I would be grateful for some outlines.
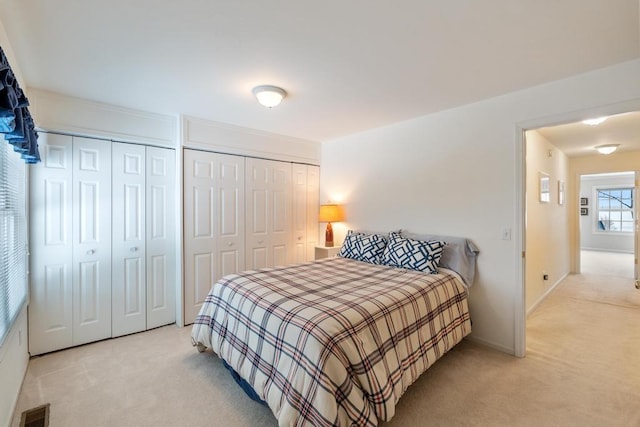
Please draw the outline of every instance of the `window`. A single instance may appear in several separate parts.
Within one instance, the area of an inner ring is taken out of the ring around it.
[[[598,217],[597,230],[603,232],[627,232],[632,233],[634,228],[633,211],[633,188],[614,188],[612,189],[597,189],[597,201]]]
[[[10,328],[26,301],[27,291],[27,247],[26,238],[27,234],[26,223],[26,190],[25,182],[26,170],[24,162],[20,157],[19,153],[14,152],[11,145],[0,139],[0,345],[3,343]]]

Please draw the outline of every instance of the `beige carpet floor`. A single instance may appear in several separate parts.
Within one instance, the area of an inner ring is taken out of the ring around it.
[[[599,251],[581,250],[581,273],[589,274],[615,276],[627,278],[634,278],[634,253],[618,253]]]
[[[640,291],[635,290],[632,280],[608,276],[574,275],[567,278],[528,319],[527,357],[519,359],[464,340],[418,380],[399,401],[395,417],[383,426],[640,426]],[[50,426],[277,426],[276,421],[267,408],[248,399],[211,352],[200,354],[189,344],[189,329],[170,326],[142,333],[96,343],[35,358],[30,361],[13,424],[17,426],[21,411],[47,402],[51,403]]]

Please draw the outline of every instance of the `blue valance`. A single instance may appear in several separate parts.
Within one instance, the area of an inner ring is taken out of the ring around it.
[[[13,145],[14,151],[19,152],[26,163],[36,163],[40,161],[40,156],[38,150],[37,140],[38,136],[35,130],[35,125],[28,108],[29,102],[19,85],[14,75],[2,48],[0,46],[0,133],[4,134],[4,139],[8,142]]]

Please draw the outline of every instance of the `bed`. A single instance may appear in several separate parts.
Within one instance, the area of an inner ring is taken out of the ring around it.
[[[268,405],[281,426],[300,425],[324,426],[377,425],[379,420],[391,420],[397,401],[414,381],[436,361],[472,331],[467,301],[467,288],[475,270],[475,253],[469,250],[469,242],[463,239],[460,247],[448,244],[450,262],[444,266],[440,265],[435,274],[381,264],[380,253],[376,263],[363,261],[362,257],[345,255],[344,245],[339,256],[302,264],[243,272],[227,276],[214,284],[193,326],[192,341],[200,352],[210,347],[238,377],[239,381],[254,397]],[[466,254],[461,265],[454,249]],[[452,265],[465,272],[461,274],[446,267]]]

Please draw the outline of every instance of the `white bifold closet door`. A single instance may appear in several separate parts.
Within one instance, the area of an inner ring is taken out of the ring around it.
[[[307,166],[303,164],[292,164],[292,183],[293,187],[292,196],[292,206],[293,230],[291,247],[293,251],[293,263],[301,263],[307,261],[307,187],[308,183]]]
[[[175,218],[175,154],[173,150],[47,133],[42,132],[39,139],[43,162],[30,166],[30,253],[29,352],[34,355],[43,353],[175,322],[175,271],[176,265]]]
[[[293,240],[291,245],[293,252],[293,263],[300,263],[310,261],[315,258],[315,247],[317,243],[318,233],[318,214],[319,192],[319,166],[300,164],[293,163],[292,166],[292,177],[293,187],[292,196]]]
[[[184,311],[186,324],[193,323],[209,291],[214,283],[225,275],[245,270],[244,234],[245,230],[244,218],[245,212],[244,187],[245,181],[245,157],[184,149],[184,256],[185,296]]]
[[[39,143],[42,149],[42,162],[30,168],[30,272],[29,347],[32,355],[111,337],[111,146],[109,142],[71,136],[41,133]]]
[[[113,225],[112,241],[113,247],[113,291],[113,312],[112,331],[114,337],[146,329],[146,229],[145,225],[146,211],[145,195],[146,185],[146,151],[145,146],[121,143],[113,143],[113,201],[112,205]]]
[[[72,199],[73,177],[73,147],[69,136],[44,133],[39,133],[39,143],[42,162],[29,166],[30,174],[29,209],[31,218],[29,226],[30,249],[29,346],[31,354],[38,354],[73,345],[72,307],[73,291],[73,242]]]
[[[173,150],[122,143],[113,143],[113,201],[112,205],[113,225],[112,236],[113,248],[112,333],[114,337],[145,330],[175,321],[175,293],[174,289],[175,265],[174,205],[175,201],[175,155]]]
[[[73,137],[73,241],[73,346],[105,338],[111,337],[111,144],[99,140]]]
[[[291,175],[292,167],[291,163],[264,159],[246,158],[246,269],[255,269],[289,264],[294,260],[292,242],[292,188]]]
[[[174,323],[176,319],[176,262],[178,250],[176,242],[176,162],[174,150],[154,147],[146,147],[146,308],[147,329]]]
[[[315,259],[315,246],[319,245],[318,238],[319,235],[318,230],[319,224],[318,219],[319,215],[320,193],[320,166],[307,165],[307,197],[306,201],[307,233],[307,261],[311,261]]]

